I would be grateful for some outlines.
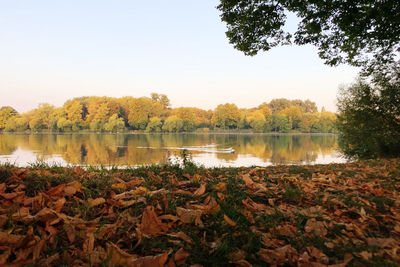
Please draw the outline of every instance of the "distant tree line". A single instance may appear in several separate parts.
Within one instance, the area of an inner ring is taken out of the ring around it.
[[[8,132],[22,132],[26,131],[37,132],[43,131],[56,132],[71,132],[82,131],[105,132],[122,132],[134,130],[148,132],[191,132],[196,131],[200,132],[234,130],[245,130],[255,132],[278,132],[331,133],[335,131],[336,114],[323,110],[318,112],[316,104],[308,100],[298,100],[276,99],[253,108],[247,109],[240,109],[234,104],[220,104],[213,110],[205,110],[193,107],[170,108],[170,101],[166,95],[153,93],[148,97],[133,98],[128,96],[120,98],[102,97],[95,96],[74,98],[65,102],[63,106],[57,108],[48,104],[41,104],[36,108],[28,112],[20,114],[12,107],[7,106],[0,108],[0,130]]]

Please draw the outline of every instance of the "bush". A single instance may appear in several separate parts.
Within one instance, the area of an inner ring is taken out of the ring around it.
[[[389,73],[381,71],[373,74],[372,78],[369,82],[364,78],[359,78],[357,82],[347,88],[342,88],[338,98],[338,108],[339,114],[337,123],[337,127],[339,131],[339,145],[343,153],[349,158],[366,158],[389,157],[396,157],[400,156],[400,73],[399,68],[393,67]]]

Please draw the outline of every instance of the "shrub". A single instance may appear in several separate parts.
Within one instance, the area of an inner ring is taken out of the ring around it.
[[[368,82],[366,78],[359,78],[357,82],[347,88],[342,88],[338,98],[338,108],[339,114],[337,123],[337,127],[339,131],[339,145],[343,153],[350,158],[366,158],[389,157],[396,157],[400,156],[400,74],[399,67],[393,67],[390,72],[386,72],[380,71],[373,74],[372,79]]]

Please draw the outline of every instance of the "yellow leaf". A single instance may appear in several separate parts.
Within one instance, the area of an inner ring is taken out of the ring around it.
[[[115,184],[112,184],[112,188],[115,189],[119,189],[123,190],[127,188],[126,183],[119,183]]]
[[[90,198],[88,200],[89,207],[94,207],[102,204],[105,203],[105,199],[103,198],[98,198],[94,199]]]

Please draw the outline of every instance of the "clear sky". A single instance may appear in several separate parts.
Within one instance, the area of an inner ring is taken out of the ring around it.
[[[20,112],[29,110],[44,102],[60,106],[68,99],[80,96],[149,96],[151,92],[167,94],[173,107],[190,106],[211,109],[222,103],[234,103],[241,107],[253,107],[274,98],[309,99],[316,102],[319,107],[325,106],[327,110],[335,111],[335,99],[339,85],[351,83],[359,70],[348,66],[332,67],[324,65],[315,48],[310,46],[288,46],[276,48],[253,57],[245,56],[230,45],[225,35],[225,26],[220,19],[216,0],[157,0],[149,1],[127,0],[71,0],[67,1],[43,0],[0,1],[0,106],[11,105]],[[286,28],[294,29],[298,20],[291,15]]]

